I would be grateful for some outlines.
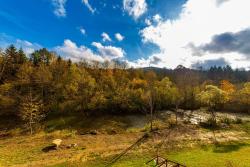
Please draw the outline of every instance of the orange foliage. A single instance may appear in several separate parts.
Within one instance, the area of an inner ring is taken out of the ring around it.
[[[226,93],[231,94],[235,92],[235,86],[227,80],[222,80],[220,83],[220,89],[221,89],[226,92]]]

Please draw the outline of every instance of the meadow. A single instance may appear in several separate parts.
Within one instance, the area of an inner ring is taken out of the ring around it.
[[[155,164],[145,164],[156,155],[158,150],[160,155],[191,167],[211,167],[215,166],[222,167],[230,167],[234,166],[246,167],[250,166],[250,157],[248,156],[250,152],[250,127],[249,116],[243,115],[244,121],[240,123],[234,122],[229,123],[226,127],[217,128],[215,132],[217,143],[214,143],[212,130],[199,125],[194,125],[179,119],[180,123],[176,126],[171,125],[171,121],[175,116],[163,113],[158,116],[153,123],[157,133],[150,133],[147,118],[143,115],[112,116],[94,117],[86,121],[78,116],[62,116],[58,118],[53,116],[45,124],[45,131],[38,132],[34,135],[23,135],[20,129],[14,129],[10,132],[9,136],[1,137],[0,142],[0,166],[42,166],[65,167],[72,166],[103,167],[107,165],[118,167],[131,167],[152,166]],[[143,142],[137,145],[114,163],[110,165],[110,161],[146,133],[149,133],[149,137]],[[56,150],[52,150],[44,153],[43,149],[50,145],[53,139],[58,139],[62,139],[62,145]],[[67,146],[74,143],[78,145],[73,148],[67,148]],[[230,116],[230,114],[220,113],[221,116],[225,115]],[[160,144],[164,141],[164,144]]]

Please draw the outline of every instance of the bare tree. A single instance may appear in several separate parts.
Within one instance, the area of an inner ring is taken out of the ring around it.
[[[28,96],[24,97],[20,106],[20,117],[21,117],[24,122],[25,120],[26,125],[27,125],[31,135],[33,134],[33,130],[35,125],[39,122],[45,117],[45,113],[43,111],[43,105],[37,98],[32,95],[32,91],[31,88],[30,88]]]
[[[152,132],[153,128],[153,116],[155,108],[155,93],[154,86],[156,78],[156,74],[152,71],[151,71],[147,73],[146,72],[147,87],[146,96],[146,100],[149,108],[150,116],[150,129]]]

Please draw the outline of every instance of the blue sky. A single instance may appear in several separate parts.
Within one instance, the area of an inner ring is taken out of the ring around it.
[[[61,17],[54,14],[55,7],[51,0],[26,0],[22,1],[18,0],[0,0],[0,32],[20,39],[24,39],[31,42],[39,43],[41,46],[51,48],[62,44],[65,39],[69,39],[80,45],[84,45],[90,47],[92,42],[102,40],[101,35],[104,31],[109,34],[110,38],[114,38],[114,33],[120,33],[125,37],[122,42],[118,42],[114,39],[106,44],[113,45],[121,47],[125,50],[127,58],[131,60],[148,56],[152,53],[158,50],[157,46],[150,44],[143,44],[139,34],[140,29],[146,26],[144,20],[148,17],[160,13],[165,17],[174,17],[178,15],[177,8],[179,11],[182,4],[180,0],[162,0],[158,2],[154,0],[147,1],[150,5],[147,14],[136,20],[123,11],[123,4],[122,0],[90,0],[89,3],[95,10],[94,14],[79,0],[68,0],[65,5],[66,15]],[[86,31],[86,35],[80,34],[81,27]]]
[[[237,50],[228,50],[224,52],[218,52],[207,50],[203,50],[203,45],[209,45],[214,37],[224,33],[230,33],[235,34],[249,28],[250,24],[246,23],[244,19],[238,22],[239,18],[235,17],[231,20],[232,28],[227,28],[227,19],[219,10],[230,13],[232,9],[229,5],[234,6],[235,10],[243,10],[236,16],[241,17],[240,15],[244,10],[243,5],[249,5],[243,0],[224,0],[204,0],[202,5],[198,0],[22,0],[0,0],[0,47],[4,48],[11,43],[13,43],[24,48],[28,54],[34,49],[44,47],[57,52],[66,58],[72,58],[75,62],[84,59],[93,59],[102,61],[105,59],[121,59],[126,61],[133,66],[147,66],[152,65],[156,66],[173,68],[179,64],[188,66],[192,66],[196,63],[202,64],[209,60],[214,60],[215,64],[217,59],[225,63],[237,68],[243,67],[248,68],[249,60],[248,53],[237,52]],[[212,25],[215,21],[220,25],[210,30],[203,28],[204,23],[208,23],[207,27]],[[214,15],[209,16],[209,12],[217,12],[222,16],[219,21]],[[237,6],[234,4],[242,2],[242,5]],[[221,25],[220,21],[225,21],[225,25]],[[240,63],[236,63],[236,59],[241,59]],[[193,35],[194,37],[186,36],[186,34]],[[194,55],[198,53],[203,55],[201,56]],[[181,48],[188,48],[185,51]],[[203,19],[208,21],[203,23]],[[200,40],[197,36],[202,36]]]

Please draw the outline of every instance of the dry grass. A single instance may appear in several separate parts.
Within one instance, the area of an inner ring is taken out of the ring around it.
[[[16,132],[15,137],[0,139],[0,166],[27,166],[31,167],[44,166],[64,167],[69,166],[100,167],[104,166],[108,161],[132,144],[145,133],[144,131],[148,129],[147,125],[136,127],[126,125],[126,121],[121,119],[115,119],[96,123],[93,130],[97,130],[98,135],[79,135],[78,131],[73,128],[60,130],[56,130],[52,132],[40,132],[33,136],[19,136]],[[130,152],[124,157],[117,162],[114,166],[119,167],[123,167],[146,166],[145,162],[155,155],[157,149],[157,145],[166,140],[165,144],[161,148],[162,155],[191,166],[199,166],[196,162],[201,163],[200,167],[204,166],[205,163],[214,165],[212,159],[221,166],[225,166],[226,161],[231,159],[230,163],[234,164],[238,162],[242,164],[250,162],[250,159],[246,159],[247,152],[250,152],[249,138],[250,136],[250,123],[246,123],[237,125],[233,125],[228,129],[216,131],[216,137],[219,142],[224,144],[216,148],[210,144],[213,140],[213,136],[212,131],[191,125],[187,125],[179,126],[173,130],[168,138],[164,137],[168,134],[169,129],[164,130],[168,125],[157,120],[155,123],[160,130],[141,145]],[[44,153],[42,149],[50,145],[53,139],[63,139],[62,146],[60,149]],[[67,118],[64,121],[60,120],[58,124],[51,122],[55,126],[59,124],[63,127],[67,125]],[[79,146],[68,149],[65,146],[75,143]],[[110,129],[114,130],[115,134],[109,135]],[[89,125],[85,130],[92,130]],[[207,156],[212,163],[206,161]],[[234,143],[228,145],[226,144],[234,141]]]
[[[53,132],[55,133],[45,134],[41,133],[34,136],[21,136],[3,140],[0,140],[0,164],[3,166],[36,166],[51,165],[61,163],[66,161],[73,162],[83,162],[92,160],[99,156],[103,158],[116,154],[125,148],[141,135],[132,133],[128,134],[106,135],[101,134],[99,135],[86,135],[82,136],[78,135],[70,135],[70,133],[62,132]],[[42,152],[43,148],[51,144],[52,140],[57,138],[61,138],[63,140],[62,145],[67,145],[75,143],[79,146],[77,148],[65,149],[60,149],[55,151],[51,151],[47,153]]]

